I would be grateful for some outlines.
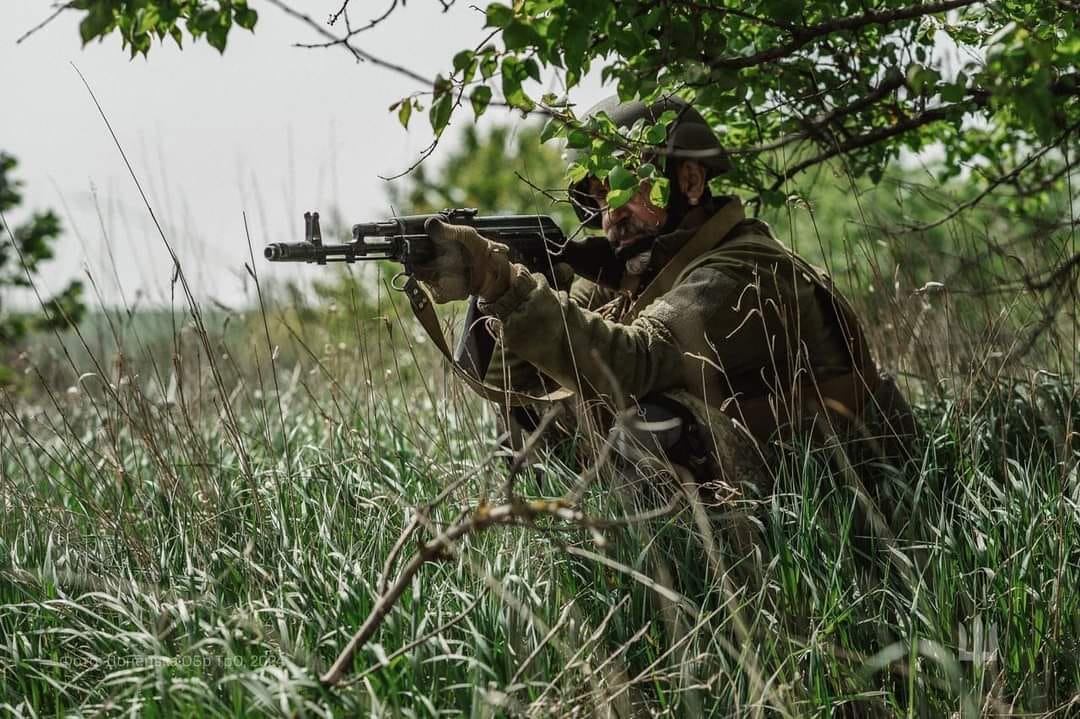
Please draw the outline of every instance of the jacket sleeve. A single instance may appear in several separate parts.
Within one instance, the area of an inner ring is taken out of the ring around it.
[[[536,366],[508,350],[503,339],[498,338],[485,378],[486,383],[502,388],[539,395],[555,390],[558,385],[549,376],[545,376]],[[612,290],[601,287],[586,279],[578,277],[573,282],[569,290],[569,300],[578,307],[591,310],[597,308],[613,298],[616,293]]]
[[[639,399],[653,393],[685,386],[682,343],[669,326],[671,318],[681,318],[681,327],[703,327],[707,319],[702,313],[709,310],[710,304],[700,302],[701,288],[680,285],[652,304],[629,325],[613,322],[573,302],[567,294],[553,290],[540,274],[531,274],[519,265],[515,265],[509,290],[486,306],[487,311],[501,320],[505,347],[563,385],[589,396],[606,396],[623,400]]]

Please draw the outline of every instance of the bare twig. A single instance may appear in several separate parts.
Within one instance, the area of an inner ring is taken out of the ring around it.
[[[398,557],[420,523],[419,518],[419,513],[415,513],[406,525],[385,559],[383,569],[377,584],[377,590],[380,596],[387,594],[390,573]]]
[[[329,670],[320,677],[320,683],[329,687],[339,684],[356,654],[376,632],[389,612],[411,584],[414,577],[426,563],[444,558],[455,543],[466,536],[478,533],[496,525],[527,526],[543,515],[571,522],[581,528],[610,528],[623,525],[630,521],[636,521],[636,517],[617,520],[606,520],[593,518],[558,501],[532,500],[516,500],[493,506],[481,504],[473,509],[465,518],[453,524],[433,539],[422,544],[385,593],[381,595],[366,619],[341,652]]]
[[[464,619],[476,606],[486,593],[482,591],[457,614],[450,619],[421,636],[401,647],[385,657],[385,661],[372,666],[342,684],[350,685],[379,670],[392,660],[409,652],[434,637],[438,636]]]
[[[72,7],[73,2],[66,2],[56,7],[54,11],[47,17],[36,25],[24,33],[16,40],[16,44],[20,44],[25,40],[45,27],[53,21],[64,11]]]
[[[346,13],[350,0],[343,0],[341,7],[335,13],[330,16],[328,23],[332,27],[342,15]],[[394,5],[396,5],[396,0],[395,0]]]
[[[367,25],[356,29],[349,28],[346,38],[347,39],[373,28],[385,20],[391,15],[398,5],[399,0],[393,0],[388,8],[379,16],[370,20]],[[347,8],[350,0],[344,0],[340,9],[330,17],[328,24],[332,27],[340,17],[344,14],[348,23]]]
[[[1077,253],[1063,263],[1058,265],[1045,279],[1035,280],[1031,278],[1027,278],[1027,284],[1028,288],[1034,291],[1040,291],[1048,289],[1053,286],[1067,281],[1069,275],[1080,266],[1080,253]]]
[[[720,13],[770,26],[784,31],[795,32],[797,28],[795,24],[779,19],[756,15],[736,8],[715,4],[705,4],[684,0],[677,0],[671,4],[694,10],[699,15],[704,12],[713,13]]]
[[[296,10],[281,0],[266,0],[270,3],[292,17],[301,21],[334,44],[339,44],[346,48],[354,57],[358,61],[368,62],[374,65],[390,70],[429,87],[433,84],[433,80],[400,65],[384,60],[356,47],[349,42],[347,37],[343,38],[336,35],[328,30],[308,15]]]
[[[969,109],[972,105],[980,106],[986,103],[988,98],[980,95],[963,101],[931,109],[886,127],[880,128],[852,138],[842,143],[837,143],[818,154],[799,162],[784,170],[769,189],[774,191],[780,188],[787,180],[809,168],[837,156],[874,145],[882,141],[945,119],[955,113]]]

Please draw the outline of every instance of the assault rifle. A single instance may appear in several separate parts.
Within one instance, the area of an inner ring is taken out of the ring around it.
[[[435,216],[450,224],[471,225],[485,238],[508,246],[509,259],[543,275],[553,287],[558,287],[562,276],[555,268],[560,264],[568,264],[576,274],[609,286],[616,286],[623,267],[604,237],[591,237],[569,241],[551,217],[543,215],[523,215],[481,216],[473,208],[458,208],[435,213],[397,217],[388,220],[355,224],[352,229],[352,241],[340,244],[323,243],[318,212],[305,212],[305,242],[266,245],[263,256],[273,262],[302,262],[323,265],[334,262],[354,263],[360,261],[389,260],[403,265],[404,285],[394,287],[406,292],[415,314],[441,351],[461,370],[478,383],[482,381],[494,349],[495,339],[487,330],[476,296],[469,298],[465,327],[452,357],[432,312],[429,298],[412,276],[415,266],[431,261],[434,251],[433,243],[425,230],[425,223]]]

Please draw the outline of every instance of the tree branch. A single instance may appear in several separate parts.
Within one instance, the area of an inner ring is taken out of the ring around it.
[[[834,20],[803,29],[791,29],[792,39],[785,44],[744,57],[729,57],[704,61],[709,67],[722,69],[738,70],[774,61],[788,56],[816,39],[836,32],[854,30],[873,25],[884,25],[943,12],[972,5],[983,0],[941,0],[940,2],[909,6],[885,11],[872,11],[849,17]]]
[[[805,119],[803,130],[789,133],[772,142],[741,148],[734,148],[727,151],[731,155],[753,155],[779,149],[798,141],[808,139],[814,135],[820,135],[827,125],[854,114],[861,112],[906,85],[906,80],[901,76],[897,75],[883,81],[879,86],[866,95],[845,106],[835,108],[814,118]]]
[[[852,138],[842,143],[838,143],[817,155],[797,163],[780,173],[777,180],[768,189],[774,192],[786,181],[798,173],[836,156],[874,145],[882,141],[938,121],[945,119],[955,112],[967,109],[971,106],[980,107],[988,101],[988,96],[980,94],[972,97],[968,100],[931,109],[887,127],[881,128]]]
[[[354,57],[358,61],[368,62],[374,65],[393,71],[428,87],[433,86],[433,80],[400,65],[384,60],[353,46],[346,37],[340,37],[331,32],[307,15],[294,9],[281,0],[266,0],[270,3],[292,17],[306,24],[322,36],[331,41],[326,45],[343,45]]]
[[[66,2],[56,7],[54,11],[47,17],[36,25],[24,33],[16,40],[16,44],[20,44],[29,37],[42,29],[53,21],[64,11],[72,7],[73,2]]]
[[[903,228],[906,232],[924,232],[937,227],[954,218],[961,213],[975,206],[1002,184],[1014,180],[1032,164],[1065,141],[1068,136],[1080,127],[1080,123],[1076,123],[1068,128],[1052,142],[1031,155],[1011,171],[993,179],[985,189],[973,198],[956,206],[953,210],[937,220],[920,225],[907,226]]]
[[[1042,291],[1054,286],[1065,282],[1070,274],[1080,266],[1080,252],[1072,256],[1069,260],[1059,265],[1045,279],[1037,281],[1029,279],[1027,283],[1029,289],[1033,291]]]
[[[552,501],[515,499],[498,505],[478,505],[466,517],[451,525],[435,538],[421,545],[384,594],[380,596],[365,621],[342,650],[330,669],[320,677],[320,682],[328,688],[337,685],[345,675],[355,655],[374,635],[390,611],[411,584],[414,577],[426,563],[446,558],[448,552],[458,540],[497,525],[528,526],[538,518],[544,516],[568,522],[576,529],[609,529],[640,521],[642,517],[653,518],[656,513],[612,520],[591,517],[559,500]],[[670,513],[677,505],[673,502],[664,509]]]

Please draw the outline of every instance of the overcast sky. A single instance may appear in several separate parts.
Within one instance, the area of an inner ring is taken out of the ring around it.
[[[77,29],[79,14],[69,12],[18,45],[15,40],[49,14],[51,1],[0,2],[0,148],[18,157],[26,208],[9,218],[15,225],[33,208],[55,208],[63,215],[66,233],[42,283],[47,290],[59,289],[72,277],[89,269],[109,304],[130,303],[142,292],[141,303],[168,301],[171,270],[168,254],[152,225],[119,154],[72,63],[83,73],[107,114],[195,288],[201,294],[233,305],[245,302],[243,262],[248,258],[241,214],[246,210],[256,253],[265,242],[299,239],[303,210],[340,206],[351,221],[388,214],[385,182],[377,177],[405,170],[431,139],[425,112],[406,133],[387,106],[421,85],[385,69],[355,62],[342,48],[315,50],[295,48],[293,43],[319,41],[312,30],[268,4],[251,0],[261,15],[254,34],[234,28],[223,56],[203,42],[178,50],[172,42],[154,46],[148,59],[130,60],[115,36],[82,49]],[[459,2],[445,14],[436,0],[414,0],[356,43],[365,50],[429,77],[447,69],[454,52],[484,39],[482,5]],[[293,6],[323,23],[341,0],[293,0]],[[594,82],[573,99],[587,107],[605,94]],[[268,276],[315,270],[261,264],[260,271]],[[356,1],[354,19],[380,14],[382,7]],[[453,120],[458,128],[472,116],[466,111]],[[495,119],[510,120],[506,111],[492,109]]]

